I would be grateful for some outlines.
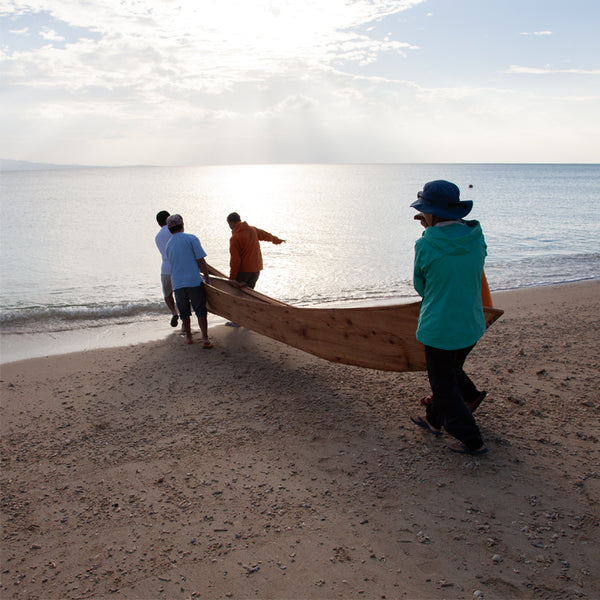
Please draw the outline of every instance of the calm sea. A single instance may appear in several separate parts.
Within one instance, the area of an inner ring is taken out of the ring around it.
[[[600,277],[600,165],[560,165],[404,164],[400,165],[276,165],[179,168],[104,168],[0,172],[1,213],[0,328],[2,332],[56,331],[113,322],[153,318],[166,313],[160,286],[160,258],[153,239],[158,229],[154,215],[162,209],[183,214],[187,231],[199,236],[210,264],[228,273],[228,213],[237,210],[246,221],[287,240],[285,245],[263,244],[265,268],[256,289],[291,304],[307,306],[341,305],[351,303],[386,303],[415,296],[411,281],[414,242],[422,231],[409,205],[427,180],[449,179],[461,187],[462,198],[476,202],[470,217],[481,221],[488,244],[487,276],[492,290],[533,286]]]

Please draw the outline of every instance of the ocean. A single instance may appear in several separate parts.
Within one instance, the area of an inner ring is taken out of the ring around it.
[[[160,257],[153,240],[158,228],[154,215],[161,210],[183,214],[187,232],[198,235],[211,265],[227,273],[229,236],[226,215],[236,210],[243,219],[286,240],[281,246],[263,243],[264,270],[256,288],[265,294],[297,306],[332,306],[389,303],[416,297],[412,284],[413,245],[422,232],[409,205],[427,180],[448,179],[461,188],[461,198],[475,201],[470,218],[481,221],[488,245],[486,272],[491,290],[522,288],[600,277],[600,165],[498,164],[387,164],[383,165],[256,165],[234,166],[90,168],[1,172],[0,177],[1,212],[0,227],[0,334],[28,335],[154,320],[168,315],[160,287]]]

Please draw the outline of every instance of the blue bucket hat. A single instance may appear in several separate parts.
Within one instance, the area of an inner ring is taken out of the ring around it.
[[[410,206],[421,212],[430,214],[445,219],[460,219],[464,217],[472,210],[473,201],[460,201],[460,190],[456,185],[448,181],[442,180],[437,180],[426,183],[422,191],[418,192],[417,196],[418,200],[412,203]]]

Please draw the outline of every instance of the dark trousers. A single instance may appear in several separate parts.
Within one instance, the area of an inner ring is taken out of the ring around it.
[[[238,272],[236,276],[236,281],[246,283],[250,288],[254,289],[260,274],[260,272]]]
[[[207,316],[206,299],[206,294],[204,284],[199,285],[201,286],[181,288],[174,290],[175,301],[181,318],[183,319],[191,317],[190,303],[198,318]]]
[[[427,420],[434,427],[438,429],[445,428],[449,434],[455,437],[472,450],[480,448],[483,443],[479,429],[466,403],[475,400],[480,393],[463,370],[464,362],[474,346],[457,350],[442,350],[429,346],[425,346],[426,361],[429,380],[433,395],[433,402],[427,406]]]

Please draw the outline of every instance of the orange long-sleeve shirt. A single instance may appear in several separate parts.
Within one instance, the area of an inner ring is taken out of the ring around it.
[[[284,241],[268,232],[252,226],[249,226],[247,222],[238,222],[235,227],[230,238],[230,279],[234,279],[239,272],[246,272],[253,273],[263,270],[263,264],[260,246],[260,241],[269,241],[275,244],[279,244]]]
[[[486,276],[485,277],[485,272],[483,272],[481,282],[481,288],[482,303],[484,307],[488,307],[493,308],[492,300],[490,291]]]

